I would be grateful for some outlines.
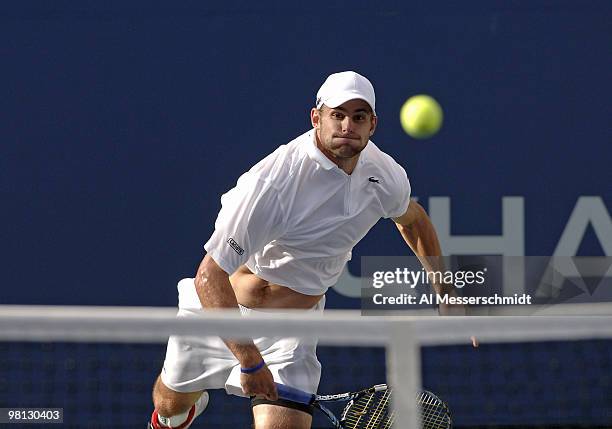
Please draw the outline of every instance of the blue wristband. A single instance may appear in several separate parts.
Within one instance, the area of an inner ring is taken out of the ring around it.
[[[265,362],[262,358],[262,360],[260,363],[253,367],[247,368],[240,368],[241,373],[247,374],[251,374],[256,372],[262,368],[267,364]]]

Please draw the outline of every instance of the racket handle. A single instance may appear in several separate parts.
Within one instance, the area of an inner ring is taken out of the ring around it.
[[[279,398],[307,405],[314,403],[315,395],[298,389],[281,384],[275,382]]]

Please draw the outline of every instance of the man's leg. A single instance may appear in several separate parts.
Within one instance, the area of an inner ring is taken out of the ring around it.
[[[271,362],[268,366],[277,382],[309,392],[316,392],[321,374],[321,366],[316,355],[316,338],[284,338],[276,341],[261,351],[266,362]],[[312,424],[312,416],[314,407],[280,399],[276,401],[270,401],[263,398],[252,398],[252,407],[255,425],[255,429],[310,429]],[[311,311],[322,311],[325,303],[324,296]],[[256,309],[250,312],[257,313]]]
[[[185,393],[177,392],[165,386],[160,377],[157,378],[153,390],[153,400],[155,408],[150,425],[155,429],[167,427],[186,429],[190,426],[192,421],[205,409],[208,403],[208,395],[205,391],[191,392]]]
[[[283,406],[268,404],[260,404],[252,406],[255,425],[255,429],[311,429],[312,416],[309,412]]]

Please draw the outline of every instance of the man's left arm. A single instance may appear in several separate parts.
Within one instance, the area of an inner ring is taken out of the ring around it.
[[[401,216],[393,219],[397,227],[405,241],[416,255],[427,272],[444,272],[445,270],[439,241],[433,225],[429,217],[421,205],[414,201],[410,201],[407,211]],[[466,315],[466,310],[463,305],[455,305],[440,303],[439,310],[440,315]],[[455,287],[451,284],[437,283],[433,283],[433,287],[437,295],[444,295],[457,296]],[[475,337],[471,337],[472,343],[477,348],[478,342]]]
[[[445,269],[441,252],[440,244],[434,227],[429,217],[421,205],[414,201],[410,201],[407,211],[401,216],[393,219],[397,227],[405,241],[419,259],[427,272],[444,272]],[[439,310],[441,315],[465,315],[465,308],[461,305],[456,305],[440,304]],[[452,284],[433,283],[433,288],[438,295],[444,295],[457,296],[455,288]]]

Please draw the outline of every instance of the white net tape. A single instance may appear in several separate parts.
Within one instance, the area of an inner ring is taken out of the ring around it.
[[[287,314],[264,313],[251,316],[248,323],[237,312],[207,311],[197,318],[175,318],[176,312],[173,308],[17,306],[0,306],[0,341],[46,341],[165,342],[169,335],[215,335],[234,338],[266,336],[316,336],[321,344],[383,346],[387,348],[388,380],[395,388],[395,405],[398,416],[397,427],[416,427],[414,392],[420,388],[420,347],[424,345],[468,344],[470,336],[476,336],[482,342],[499,342],[612,338],[612,315],[576,316],[543,316],[453,317],[417,316],[365,317],[354,311],[327,310],[324,314],[298,312]]]

